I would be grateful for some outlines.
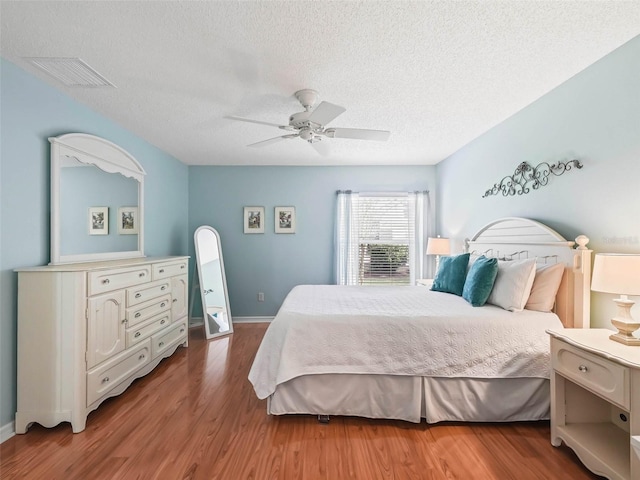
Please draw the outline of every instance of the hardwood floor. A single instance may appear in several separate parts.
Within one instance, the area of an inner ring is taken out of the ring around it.
[[[266,416],[266,402],[257,399],[247,378],[251,363],[267,324],[236,324],[233,336],[206,342],[199,328],[190,330],[190,345],[162,362],[154,372],[136,382],[121,396],[108,400],[88,418],[86,431],[73,435],[67,422],[49,430],[34,424],[25,435],[17,435],[0,445],[0,479],[12,479],[294,479],[596,479],[567,447],[555,448],[550,445],[548,422],[501,424],[414,424],[406,422],[333,417],[328,425],[319,424],[313,416]]]

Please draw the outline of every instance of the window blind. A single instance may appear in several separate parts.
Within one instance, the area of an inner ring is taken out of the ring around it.
[[[426,217],[425,203],[429,192],[390,193],[360,193],[348,191],[339,191],[337,201],[336,224],[336,284],[344,285],[413,284],[417,278],[421,278],[423,270],[423,253]]]
[[[410,284],[409,252],[410,241],[414,228],[414,221],[409,214],[409,204],[407,195],[372,195],[360,194],[357,202],[359,263],[358,270],[358,284],[362,285],[371,284]]]

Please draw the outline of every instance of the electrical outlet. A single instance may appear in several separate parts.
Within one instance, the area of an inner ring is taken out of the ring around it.
[[[259,302],[263,302],[264,300],[264,294],[263,292],[259,292],[257,295],[257,298]]]

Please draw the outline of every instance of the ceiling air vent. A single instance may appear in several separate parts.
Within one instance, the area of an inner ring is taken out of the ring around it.
[[[60,82],[69,87],[115,87],[115,85],[109,81],[82,60],[78,58],[61,58],[39,57],[29,57],[24,59]]]

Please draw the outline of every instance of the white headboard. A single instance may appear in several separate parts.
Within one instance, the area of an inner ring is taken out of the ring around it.
[[[535,257],[539,264],[552,263],[564,263],[566,267],[562,282],[556,298],[555,312],[566,328],[590,328],[590,300],[591,250],[587,249],[588,238],[582,235],[576,238],[576,242],[568,241],[557,232],[544,224],[530,219],[514,217],[509,217],[496,220],[484,226],[471,239],[466,241],[465,251],[510,260]],[[573,248],[577,242],[579,247]]]

